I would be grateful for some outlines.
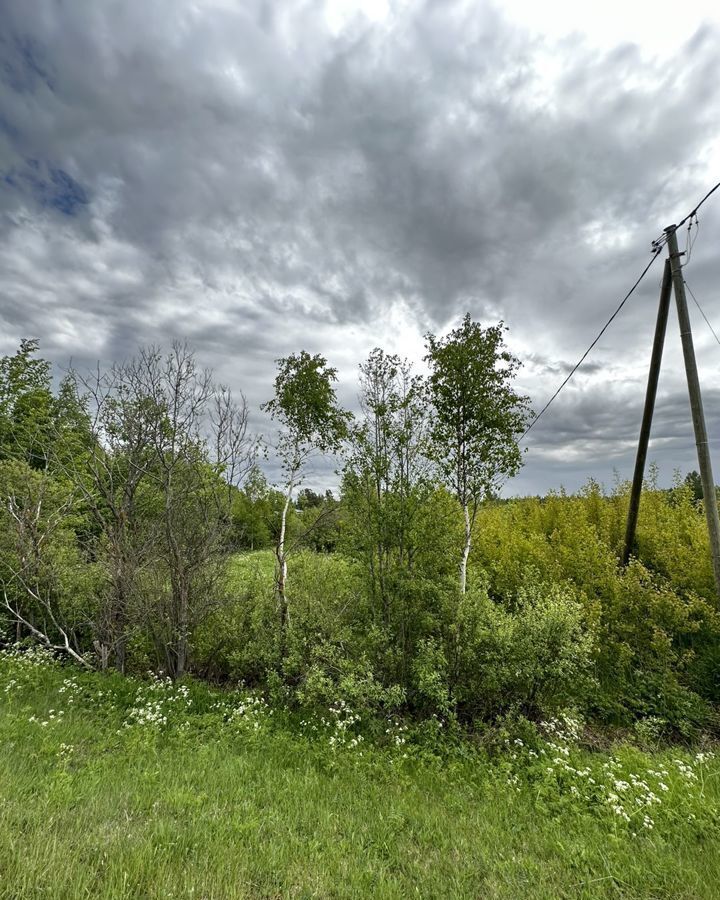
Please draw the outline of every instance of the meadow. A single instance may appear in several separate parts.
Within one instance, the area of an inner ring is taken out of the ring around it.
[[[642,898],[715,898],[720,880],[720,763],[710,747],[660,746],[650,726],[627,738],[592,746],[594,736],[568,715],[483,743],[391,718],[380,735],[373,735],[361,716],[342,703],[303,713],[267,703],[256,691],[215,689],[191,679],[182,682],[84,672],[40,650],[0,652],[0,898],[269,898],[273,897]]]

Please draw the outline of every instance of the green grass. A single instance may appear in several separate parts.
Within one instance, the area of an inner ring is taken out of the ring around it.
[[[272,550],[255,550],[235,554],[230,561],[229,582],[231,588],[241,589],[256,579],[262,582],[266,589],[272,590],[274,581],[275,557]]]
[[[629,748],[614,751],[614,765],[636,769],[667,766],[669,784],[651,831],[626,824],[603,807],[572,795],[569,774],[541,774],[549,767],[508,751],[498,760],[459,748],[441,757],[413,744],[372,748],[368,739],[353,750],[330,751],[325,729],[306,736],[289,718],[189,682],[190,707],[176,688],[149,688],[134,680],[83,673],[40,660],[35,664],[0,656],[0,898],[271,898],[275,897],[468,898],[717,898],[720,875],[718,760],[696,767],[702,783],[683,780],[674,759],[693,761],[690,752],[664,751],[649,755]],[[600,770],[612,756],[572,750],[569,760]],[[139,717],[130,709],[159,710],[168,723],[123,725]]]

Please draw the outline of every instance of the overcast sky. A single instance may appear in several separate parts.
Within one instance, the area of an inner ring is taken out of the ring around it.
[[[325,355],[339,370],[342,403],[356,406],[357,366],[375,345],[421,362],[424,332],[446,332],[466,311],[486,325],[505,320],[510,348],[525,362],[519,381],[539,410],[589,344],[650,258],[650,242],[691,208],[720,177],[720,21],[715,2],[596,3],[367,0],[362,3],[276,0],[0,0],[0,354],[13,352],[21,337],[39,337],[42,354],[62,367],[125,359],[140,345],[186,338],[219,379],[248,396],[257,429],[268,427],[256,407],[271,396],[276,358],[302,348]],[[578,487],[590,476],[606,484],[631,475],[662,271],[661,258],[583,367],[528,436],[525,468],[505,489],[510,495]],[[668,483],[674,468],[697,468],[676,319],[672,311],[650,454]],[[710,321],[720,334],[720,190],[703,208],[686,278]],[[690,300],[716,479],[720,481],[720,346]]]

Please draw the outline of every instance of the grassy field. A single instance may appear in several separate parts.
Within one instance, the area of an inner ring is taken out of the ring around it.
[[[645,752],[628,746],[591,754],[574,745],[571,724],[552,723],[539,744],[512,738],[497,757],[450,740],[417,739],[393,721],[379,741],[373,741],[349,710],[339,707],[299,721],[246,693],[222,693],[192,682],[182,685],[87,674],[36,655],[0,655],[0,898],[13,898],[383,898],[717,898],[720,894],[719,763],[711,753],[676,749]]]

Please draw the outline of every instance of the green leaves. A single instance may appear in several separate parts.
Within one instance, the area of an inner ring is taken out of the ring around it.
[[[38,341],[24,339],[14,355],[0,358],[0,458],[25,459],[34,469],[43,469],[51,463],[49,458],[51,446],[55,457],[63,457],[81,447],[87,440],[87,417],[83,406],[67,380],[63,380],[57,398],[53,394],[50,362],[35,356],[38,350]]]
[[[428,382],[428,395],[434,409],[431,431],[430,452],[444,479],[462,505],[475,504],[491,492],[498,477],[516,474],[521,464],[521,452],[515,441],[522,431],[529,415],[528,398],[515,393],[512,384],[521,363],[503,347],[503,323],[484,329],[467,314],[459,327],[440,340],[430,333],[426,337],[428,353],[425,358],[432,370]]]
[[[328,366],[325,358],[320,355],[312,356],[303,349],[299,354],[294,354],[278,360],[278,373],[275,380],[275,397],[261,406],[280,424],[282,430],[278,447],[278,451],[286,468],[297,471],[305,458],[313,449],[322,453],[337,452],[348,431],[351,415],[338,407],[333,385],[337,378],[337,370]]]

